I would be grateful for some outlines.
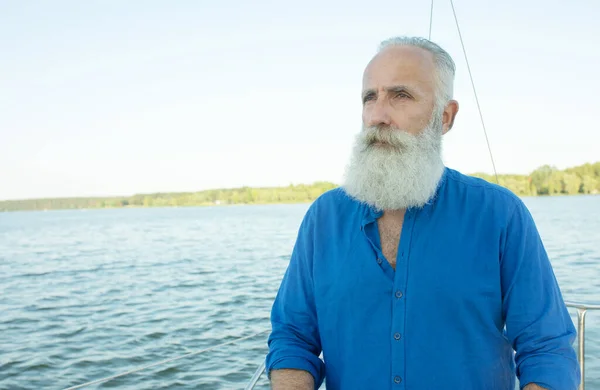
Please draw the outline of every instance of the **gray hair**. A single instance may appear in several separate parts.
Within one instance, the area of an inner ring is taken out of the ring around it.
[[[444,107],[453,97],[453,88],[455,73],[455,64],[451,56],[443,49],[438,45],[425,38],[400,36],[387,39],[380,43],[378,53],[389,47],[398,46],[411,46],[421,48],[428,51],[433,54],[437,73],[435,79],[437,84],[436,89],[436,101],[437,107]]]

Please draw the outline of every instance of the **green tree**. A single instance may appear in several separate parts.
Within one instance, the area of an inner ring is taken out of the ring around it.
[[[582,181],[580,177],[574,173],[564,173],[562,178],[563,184],[563,192],[567,194],[572,195],[579,193],[581,187]]]
[[[555,169],[549,165],[545,165],[533,171],[531,175],[532,182],[536,189],[537,194],[542,195],[550,194],[551,192],[550,183],[552,175]]]

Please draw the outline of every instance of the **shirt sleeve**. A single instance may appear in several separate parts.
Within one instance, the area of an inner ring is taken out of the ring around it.
[[[521,388],[530,383],[535,383],[549,390],[576,390],[580,382],[580,371],[575,351],[572,345],[576,336],[576,331],[564,301],[549,259],[531,215],[523,203],[519,201],[510,219],[505,233],[501,261],[503,307],[507,336],[516,353],[515,358],[517,373]]]
[[[301,224],[288,267],[282,281],[274,302],[271,313],[271,320],[272,330],[268,340],[269,351],[266,358],[266,369],[269,376],[272,369],[298,369],[307,371],[313,375],[316,389],[320,387],[325,376],[325,364],[319,357],[322,349],[318,330],[317,317],[314,298],[312,268],[314,241],[314,219],[311,207],[305,216]]]

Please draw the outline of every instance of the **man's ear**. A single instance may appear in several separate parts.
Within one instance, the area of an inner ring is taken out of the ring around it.
[[[459,103],[455,100],[450,100],[447,104],[444,109],[442,121],[443,126],[442,130],[442,134],[445,134],[452,129],[457,114],[459,109]]]

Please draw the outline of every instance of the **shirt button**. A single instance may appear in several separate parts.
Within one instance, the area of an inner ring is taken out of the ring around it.
[[[398,384],[401,383],[402,379],[401,377],[397,376],[395,376],[394,379],[394,383]]]
[[[398,290],[395,294],[396,298],[400,298],[404,295],[403,294],[402,292]]]
[[[380,264],[382,263],[382,259],[381,258],[377,258],[377,263]]]
[[[395,333],[394,335],[394,339],[396,340],[400,340],[401,336],[400,333]]]

